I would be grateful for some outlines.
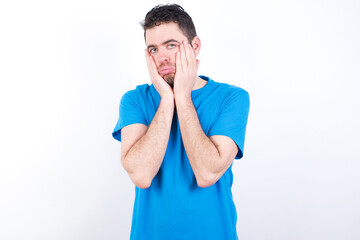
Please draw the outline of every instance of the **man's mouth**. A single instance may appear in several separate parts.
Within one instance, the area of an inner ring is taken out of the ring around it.
[[[163,67],[159,72],[162,77],[164,76],[175,72],[175,69],[172,67]]]

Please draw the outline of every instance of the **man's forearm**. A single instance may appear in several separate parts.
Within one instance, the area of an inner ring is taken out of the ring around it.
[[[204,133],[200,124],[196,110],[190,97],[179,97],[177,100],[175,97],[176,106],[182,138],[187,155],[199,186],[203,186],[212,181],[216,177],[216,173],[222,169],[224,164],[220,159],[220,155],[218,150],[212,141]]]
[[[174,99],[168,98],[162,98],[156,113],[145,135],[137,141],[127,154],[124,161],[127,171],[134,182],[138,182],[145,188],[150,186],[152,180],[159,170],[165,154],[168,143],[174,110]]]

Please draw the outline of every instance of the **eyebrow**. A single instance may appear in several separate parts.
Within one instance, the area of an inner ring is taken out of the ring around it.
[[[170,39],[166,41],[161,44],[161,45],[165,45],[171,42],[173,42],[180,43],[180,42],[174,39]],[[150,48],[155,47],[157,46],[152,44],[148,46],[147,47],[148,51],[149,49]]]

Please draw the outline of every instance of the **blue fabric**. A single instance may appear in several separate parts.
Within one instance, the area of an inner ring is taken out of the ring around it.
[[[135,199],[130,240],[146,240],[197,240],[201,239],[212,240],[229,240],[238,239],[236,229],[237,214],[232,196],[231,187],[233,182],[232,165],[214,185],[206,188],[200,188],[197,184],[183,144],[177,115],[175,110],[169,141],[163,162],[149,189],[142,189],[135,186]],[[243,156],[245,133],[249,109],[249,94],[241,88],[231,85],[217,82],[205,76],[199,76],[208,82],[204,87],[192,91],[191,95],[200,123],[205,134],[209,137],[213,135],[224,135],[230,137],[237,145],[239,150],[235,159],[239,159]],[[113,133],[114,138],[121,141],[121,128],[134,123],[140,123],[149,126],[155,114],[160,102],[160,97],[153,85],[144,84],[124,94],[121,100],[119,118]]]

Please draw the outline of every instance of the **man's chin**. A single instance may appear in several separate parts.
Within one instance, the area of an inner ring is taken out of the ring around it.
[[[175,74],[168,74],[164,76],[163,78],[173,89],[174,81]]]

